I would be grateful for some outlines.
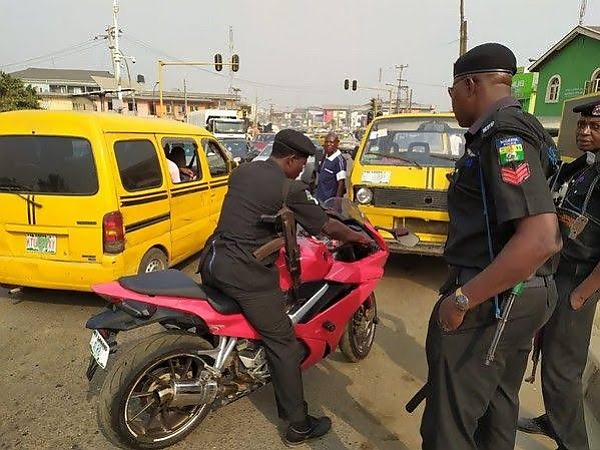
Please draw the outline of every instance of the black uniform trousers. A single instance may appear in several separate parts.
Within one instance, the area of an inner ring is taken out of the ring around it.
[[[558,304],[552,316],[544,328],[542,351],[542,386],[545,406],[551,424],[555,432],[560,450],[589,450],[589,446],[584,415],[582,377],[586,365],[594,317],[599,294],[595,293],[579,311],[573,311],[570,302],[570,293],[590,274],[591,268],[561,262],[556,277],[558,296]]]
[[[426,352],[429,369],[427,398],[421,429],[424,450],[513,450],[515,445],[516,425],[519,409],[519,391],[525,371],[533,337],[536,332],[547,320],[556,304],[556,288],[551,277],[536,277],[525,285],[525,289],[515,302],[496,354],[495,361],[489,366],[485,366],[485,359],[493,339],[497,323],[493,299],[489,300],[469,311],[461,327],[452,332],[443,332],[438,325],[439,301],[434,308],[430,320],[426,346]],[[459,279],[461,286],[476,274],[463,272]]]
[[[262,337],[274,389],[279,418],[295,423],[305,421],[309,412],[304,397],[301,371],[300,367],[304,352],[294,333],[291,321],[285,311],[284,296],[279,287],[278,271],[276,267],[266,267],[233,243],[213,245],[204,260],[201,271],[203,283],[215,288],[234,299],[240,306],[246,319]]]

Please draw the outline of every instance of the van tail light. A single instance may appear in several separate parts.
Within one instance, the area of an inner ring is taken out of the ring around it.
[[[122,212],[115,211],[106,214],[103,219],[103,252],[109,254],[117,254],[123,252],[125,247],[125,237]]]

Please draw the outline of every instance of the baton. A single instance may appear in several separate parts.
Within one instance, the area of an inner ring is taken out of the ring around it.
[[[426,399],[427,395],[428,388],[428,384],[425,384],[411,399],[406,405],[405,408],[408,413],[413,413],[420,404]]]
[[[517,297],[521,295],[524,287],[524,283],[520,282],[512,288],[511,292],[507,300],[498,323],[492,343],[488,351],[485,361],[485,365],[488,366],[495,360],[495,354],[506,325],[512,308]]]

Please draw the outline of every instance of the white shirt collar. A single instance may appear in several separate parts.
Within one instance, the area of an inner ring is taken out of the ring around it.
[[[330,161],[334,161],[337,157],[341,156],[341,152],[339,149],[331,155],[326,158]]]

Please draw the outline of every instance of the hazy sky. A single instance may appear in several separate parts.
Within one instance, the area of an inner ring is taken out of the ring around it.
[[[150,90],[157,78],[156,59],[211,60],[215,52],[228,53],[229,26],[233,26],[235,47],[242,60],[235,85],[242,88],[242,96],[253,102],[256,94],[262,99],[271,98],[277,107],[335,103],[354,104],[366,102],[373,94],[368,91],[343,91],[343,78],[357,79],[362,86],[381,86],[386,82],[395,82],[395,64],[409,64],[405,77],[414,91],[414,101],[448,107],[446,87],[451,79],[452,65],[458,53],[459,0],[168,0],[121,0],[120,26],[123,31],[122,46],[124,52],[137,60],[132,72],[145,74]],[[8,72],[29,67],[46,67],[112,70],[106,41],[96,41],[72,48],[104,32],[112,19],[112,0],[0,0],[0,69]],[[488,41],[504,42],[514,50],[521,65],[542,54],[577,24],[580,0],[466,0],[466,13],[469,24],[469,47]],[[183,78],[187,79],[189,89],[214,92],[226,92],[230,83],[226,69],[219,78],[211,67],[211,73],[188,67],[168,67],[165,72],[168,87],[182,86]],[[589,0],[586,24],[600,26],[600,0]],[[45,60],[9,65],[68,48],[72,49]],[[378,84],[379,68],[383,68],[383,82]]]

